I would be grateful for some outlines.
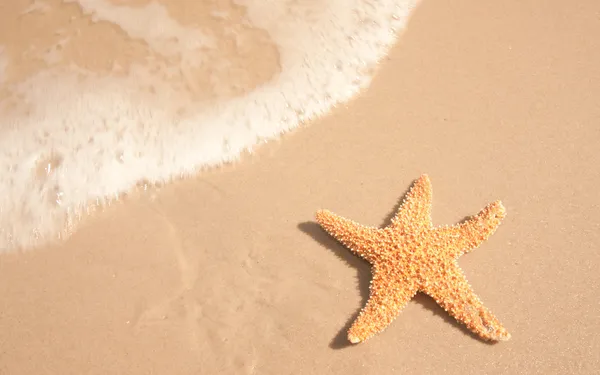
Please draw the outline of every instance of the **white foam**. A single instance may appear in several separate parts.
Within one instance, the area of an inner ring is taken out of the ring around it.
[[[131,38],[144,40],[155,51],[167,56],[183,55],[184,59],[199,56],[198,52],[202,47],[216,48],[212,39],[197,29],[182,26],[171,17],[164,6],[156,2],[150,2],[143,7],[132,7],[124,5],[116,5],[100,0],[65,0],[65,2],[78,2],[85,14],[91,14],[94,21],[106,21],[117,25],[127,33]]]
[[[28,107],[27,115],[12,113],[0,116],[0,169],[3,173],[0,183],[0,251],[32,246],[42,239],[54,238],[66,224],[76,221],[81,208],[87,203],[128,192],[138,181],[160,182],[195,173],[200,169],[235,160],[243,151],[296,127],[303,121],[325,113],[335,104],[349,99],[370,83],[371,69],[387,52],[399,32],[406,24],[417,0],[326,0],[305,2],[274,0],[238,0],[239,4],[247,7],[250,22],[255,26],[266,30],[279,49],[281,71],[273,79],[244,95],[189,107],[185,116],[175,116],[169,103],[182,96],[165,79],[152,76],[152,71],[139,67],[132,69],[128,76],[99,75],[76,69],[43,71],[16,85],[15,91]],[[201,66],[208,63],[202,49],[216,48],[210,35],[200,29],[181,25],[174,21],[162,5],[154,2],[142,7],[117,6],[98,0],[78,0],[81,8],[96,20],[116,24],[131,38],[144,40],[152,50],[165,55],[177,55],[184,66]],[[153,84],[160,88],[155,96],[140,95],[140,82]],[[0,78],[2,56],[0,51]]]

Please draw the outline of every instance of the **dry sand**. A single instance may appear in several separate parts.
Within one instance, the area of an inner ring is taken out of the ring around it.
[[[425,1],[416,12],[405,35],[380,70],[371,88],[350,104],[262,149],[235,165],[204,173],[196,179],[176,183],[109,209],[89,221],[63,245],[0,257],[0,374],[389,374],[393,373],[500,374],[595,374],[600,363],[600,252],[599,170],[600,112],[600,3],[596,1],[468,1]],[[433,224],[452,224],[499,198],[507,208],[507,218],[490,240],[477,250],[460,258],[460,264],[477,293],[513,335],[510,341],[492,345],[481,342],[458,325],[428,297],[418,295],[386,331],[363,344],[348,347],[345,331],[368,297],[369,267],[328,237],[313,223],[315,210],[324,207],[368,225],[384,225],[409,185],[422,173],[429,173],[434,189]]]

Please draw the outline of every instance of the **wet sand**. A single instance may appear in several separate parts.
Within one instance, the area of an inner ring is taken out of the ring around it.
[[[600,5],[595,1],[564,2],[512,1],[483,3],[470,0],[463,2],[423,2],[413,17],[404,36],[381,67],[370,89],[353,101],[236,163],[131,199],[91,218],[64,244],[0,257],[0,374],[187,374],[210,373],[243,374],[358,374],[421,373],[474,374],[593,374],[599,365],[600,230],[598,148],[600,140]],[[410,184],[422,173],[429,173],[433,186],[433,225],[453,224],[499,198],[507,208],[507,218],[487,243],[458,261],[476,292],[512,335],[511,341],[490,345],[479,340],[461,327],[429,298],[419,294],[388,329],[363,344],[349,346],[345,331],[368,298],[369,266],[323,233],[313,220],[317,209],[326,208],[367,225],[385,226]]]

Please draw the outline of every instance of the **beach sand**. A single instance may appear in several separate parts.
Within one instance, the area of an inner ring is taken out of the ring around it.
[[[378,71],[371,87],[352,101],[234,163],[126,200],[89,219],[64,244],[0,256],[0,374],[472,374],[593,374],[600,365],[600,251],[599,169],[600,117],[600,5],[599,1],[467,1],[424,1],[415,12],[404,35]],[[458,260],[474,290],[511,333],[512,340],[495,344],[483,343],[457,323],[430,298],[419,294],[385,331],[362,344],[350,346],[345,332],[368,297],[369,266],[322,232],[314,221],[314,212],[323,207],[366,225],[385,226],[410,184],[425,172],[433,181],[433,225],[453,224],[500,198],[508,214],[496,233],[478,249]]]

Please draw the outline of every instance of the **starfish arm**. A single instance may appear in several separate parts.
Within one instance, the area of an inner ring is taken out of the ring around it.
[[[429,228],[432,226],[431,216],[432,194],[432,189],[430,180],[427,175],[422,175],[413,185],[407,194],[401,206],[392,221],[391,227],[396,230],[405,230],[407,226],[413,227],[418,226]]]
[[[486,308],[474,292],[457,264],[453,261],[454,265],[448,267],[440,278],[421,287],[421,290],[436,300],[436,302],[458,321],[462,323],[470,330],[485,340],[496,341],[505,341],[510,339],[510,335],[495,316]]]
[[[380,254],[380,230],[375,228],[366,227],[335,214],[327,210],[319,210],[316,215],[317,222],[324,230],[339,242],[348,248],[354,253],[372,263],[376,261]]]
[[[348,340],[355,344],[366,340],[385,329],[399,314],[409,301],[414,297],[418,290],[415,283],[409,281],[401,283],[392,281],[394,276],[390,277],[390,272],[383,271],[376,266],[373,266],[373,278],[370,285],[370,296],[367,303],[348,331]]]
[[[435,235],[438,237],[452,257],[456,258],[478,247],[494,233],[500,224],[505,215],[505,209],[499,200],[487,206],[476,215],[462,223],[454,226],[443,227],[435,229]]]

